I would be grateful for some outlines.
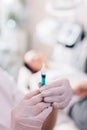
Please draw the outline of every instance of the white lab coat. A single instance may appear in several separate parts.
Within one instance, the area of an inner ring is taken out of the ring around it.
[[[23,94],[17,90],[19,89],[16,88],[16,86],[11,78],[12,77],[9,77],[7,73],[3,72],[4,71],[0,69],[0,130],[10,130],[11,118],[11,109],[23,98]]]

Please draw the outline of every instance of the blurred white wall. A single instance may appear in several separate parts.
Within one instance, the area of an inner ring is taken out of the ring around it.
[[[46,14],[45,11],[45,4],[47,0],[28,0],[29,8],[30,15],[29,26],[30,24],[29,28],[31,31],[31,33],[34,32],[36,24],[42,19],[44,18]]]
[[[45,8],[45,4],[47,0],[28,0],[29,9],[28,7],[28,9],[30,13],[29,14],[29,33],[31,46],[31,48],[34,40],[33,35],[35,31],[36,27],[36,24],[46,16]]]
[[[35,41],[37,44],[37,42],[34,36],[35,31],[37,23],[41,20],[43,19],[48,15],[46,11],[45,12],[45,8],[46,2],[49,0],[28,0],[29,7],[30,17],[29,24],[29,28],[30,40],[31,44],[35,44]],[[82,6],[80,11],[79,14],[78,18],[79,18],[82,23],[85,27],[86,30],[87,28],[87,16],[86,18],[87,10],[87,0],[85,0],[85,2],[84,6]]]

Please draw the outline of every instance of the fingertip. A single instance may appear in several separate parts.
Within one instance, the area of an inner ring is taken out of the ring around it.
[[[42,87],[41,82],[38,83],[38,84],[39,89],[40,88]]]
[[[54,102],[53,105],[52,103],[53,108],[58,109],[58,104]]]
[[[38,90],[34,90],[36,91],[33,91],[29,93],[24,96],[24,99],[29,99],[36,95],[37,95],[41,92]]]
[[[54,107],[50,106],[46,109],[48,109],[49,113],[51,113],[53,109],[53,108]]]
[[[40,87],[39,91],[40,90],[41,93],[45,88],[44,87]]]

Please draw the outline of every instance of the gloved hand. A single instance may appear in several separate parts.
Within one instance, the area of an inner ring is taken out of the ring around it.
[[[66,107],[69,103],[72,97],[72,93],[73,93],[68,80],[57,80],[53,81],[53,82],[46,85],[40,88],[40,91],[42,95],[44,98],[44,102],[48,103],[52,103],[52,104],[54,108],[62,109]]]
[[[36,92],[32,92],[24,97],[24,98],[17,107],[15,107],[12,111],[12,123],[11,130],[41,130],[43,124],[45,120],[51,112],[52,110],[52,108],[49,103],[46,103],[42,102],[43,98],[39,92],[40,91],[34,91]]]

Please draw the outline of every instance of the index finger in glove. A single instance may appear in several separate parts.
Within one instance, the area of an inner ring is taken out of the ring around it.
[[[37,94],[39,95],[34,96],[30,99],[28,101],[28,105],[36,105],[36,104],[41,102],[43,99],[42,95],[41,94]]]
[[[54,96],[58,95],[56,96],[63,94],[65,91],[65,87],[61,86],[62,87],[59,87],[47,89],[41,92],[41,93],[43,97],[50,96]]]
[[[54,87],[66,86],[70,86],[69,83],[69,81],[65,79],[61,80],[56,80],[48,84],[41,88],[40,87],[40,92],[45,91],[43,90],[47,90]]]
[[[34,115],[37,115],[41,113],[42,111],[52,105],[49,104],[51,103],[47,103],[41,102],[37,104],[32,107],[32,108]]]
[[[32,98],[34,96],[39,94],[41,92],[38,90],[37,90],[30,92],[30,93],[25,95],[24,99],[27,99],[25,100]]]
[[[44,121],[45,121],[45,120],[49,115],[52,111],[53,108],[51,106],[47,108],[42,111],[37,117],[39,120]]]

